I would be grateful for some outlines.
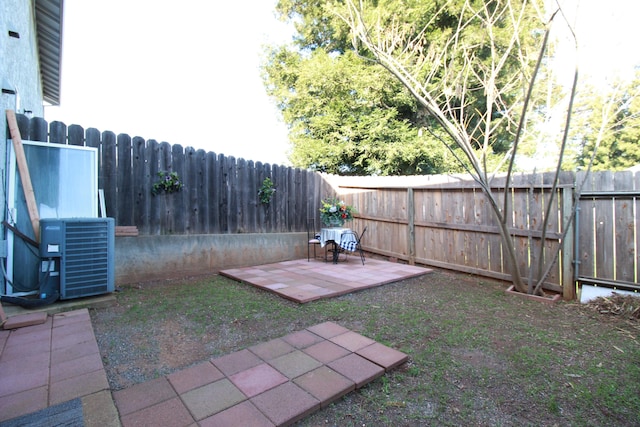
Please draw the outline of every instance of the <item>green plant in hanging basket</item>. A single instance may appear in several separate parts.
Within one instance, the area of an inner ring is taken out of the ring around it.
[[[152,193],[154,195],[164,192],[169,194],[180,191],[184,185],[176,172],[161,171],[157,173],[159,180],[153,184]]]
[[[258,191],[258,196],[261,203],[265,204],[269,204],[276,190],[273,183],[271,179],[267,177],[263,181],[261,186]]]

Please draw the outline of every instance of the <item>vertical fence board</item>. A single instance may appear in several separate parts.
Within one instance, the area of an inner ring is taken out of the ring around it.
[[[116,177],[117,193],[118,200],[116,204],[117,212],[116,216],[116,225],[127,226],[131,226],[135,224],[134,219],[134,194],[133,181],[132,158],[132,150],[131,137],[126,134],[119,134],[117,138],[117,167],[118,169]]]
[[[151,188],[150,192],[144,195],[148,198],[149,209],[148,220],[149,220],[148,233],[152,235],[157,235],[161,234],[162,216],[164,212],[165,205],[164,201],[168,194],[161,192],[155,195],[153,189],[154,184],[158,183],[162,180],[158,173],[164,170],[161,165],[162,160],[160,143],[153,139],[147,140],[146,151],[146,164],[148,165]]]
[[[145,140],[140,137],[134,137],[132,142],[133,150],[132,158],[133,166],[134,210],[134,221],[141,233],[144,234],[149,234],[148,219],[148,203],[149,199],[148,195],[151,188],[149,181],[148,167],[146,163],[146,148]]]
[[[584,198],[579,201],[578,221],[576,233],[578,240],[578,246],[579,259],[577,260],[578,276],[584,276],[595,277],[595,243],[595,198]],[[593,175],[587,175],[586,172],[578,172],[576,179],[576,183],[582,183],[582,192],[584,193],[595,190],[594,186]]]
[[[220,217],[219,225],[221,233],[229,233],[229,203],[228,199],[229,189],[229,181],[228,170],[225,155],[219,154],[217,158],[219,179],[220,184],[218,202]]]
[[[35,117],[30,120],[30,128],[29,139],[33,141],[46,142],[49,140],[48,130],[48,126],[46,121],[42,118],[38,117]]]
[[[267,224],[268,212],[271,206],[275,203],[278,196],[279,189],[274,185],[276,191],[270,203],[266,205],[262,203],[258,200],[255,214],[256,222],[257,232],[264,233],[267,229]],[[264,164],[260,162],[255,162],[255,179],[260,187],[264,181],[268,177],[267,170]]]
[[[633,260],[635,249],[635,231],[633,201],[632,197],[624,196],[613,199],[614,222],[615,234],[615,248],[614,246],[615,259],[614,280],[633,281],[635,276],[634,272],[635,268],[633,262],[622,262],[622,260]],[[614,187],[615,191],[632,191],[634,188],[633,176],[631,172],[625,171],[623,172],[617,172],[614,177]]]
[[[613,216],[614,215],[613,204],[611,200],[597,198],[595,201],[595,214],[596,246],[597,250],[595,254],[596,263],[595,270],[597,276],[604,277],[614,277],[614,226],[615,222]],[[598,187],[598,191],[610,191],[614,190],[613,174],[609,172],[604,172],[596,176],[597,180],[595,183]]]
[[[106,215],[109,217],[114,217],[117,213],[117,169],[116,146],[116,135],[112,132],[107,131],[102,134],[103,147],[101,151],[102,167],[102,175],[103,177],[102,188],[104,192],[106,211]]]
[[[271,226],[273,230],[284,231],[285,227],[284,219],[287,209],[287,202],[289,191],[289,181],[288,179],[290,168],[285,168],[275,165],[268,169],[268,171],[278,190],[276,192],[276,203],[269,207],[268,212]]]
[[[105,181],[105,173],[103,165],[104,164],[104,160],[101,155],[101,134],[97,129],[93,128],[88,128],[85,134],[83,144],[77,139],[77,145],[83,145],[87,147],[95,148],[97,149],[98,171],[98,189],[104,189]]]
[[[160,234],[171,233],[175,229],[174,218],[174,203],[175,197],[171,194],[167,194],[163,192],[159,192],[151,197],[156,203],[156,208],[161,214],[158,224],[158,231]],[[172,172],[172,165],[171,146],[166,142],[161,142],[158,147],[157,160],[157,168],[155,174],[153,177],[155,183],[159,180],[158,172]]]
[[[248,213],[249,209],[249,193],[248,188],[249,184],[248,171],[248,165],[246,160],[240,157],[237,161],[237,182],[238,184],[235,192],[238,198],[238,232],[243,233],[250,232],[249,227]]]
[[[483,270],[486,270],[490,268],[490,239],[486,233],[476,233],[476,247],[478,252],[477,267]],[[484,218],[486,211],[486,205],[487,203],[483,193],[478,189],[474,189],[473,195],[474,199],[474,225],[477,227],[483,225]]]
[[[220,177],[218,173],[219,169],[217,162],[217,155],[212,152],[208,152],[206,156],[207,182],[207,198],[208,208],[207,212],[208,222],[208,233],[220,233],[219,222],[219,199]]]
[[[209,207],[207,202],[208,200],[207,181],[208,183],[207,174],[207,156],[205,151],[199,148],[196,152],[197,178],[197,187],[198,191],[197,208],[199,213],[198,220],[198,233],[203,234],[209,234],[208,220],[209,212],[208,214]]]
[[[636,235],[635,236],[635,251],[633,259],[634,267],[634,277],[633,282],[637,283],[640,279],[640,197],[634,197],[633,201],[634,203],[634,214]],[[639,193],[640,190],[640,172],[636,172],[634,175],[634,190]]]
[[[237,166],[235,158],[230,156],[226,158],[226,167],[228,179],[228,210],[229,214],[228,223],[228,233],[238,233],[238,220],[239,216],[238,207],[238,199]]]
[[[49,126],[49,142],[54,143],[62,144],[66,144],[67,132],[67,128],[65,124],[58,121],[53,121]]]
[[[171,201],[173,208],[173,212],[175,228],[174,229],[175,234],[188,234],[188,216],[187,193],[184,191],[180,191],[170,195]],[[182,180],[186,175],[186,163],[184,150],[181,144],[175,144],[171,146],[171,170],[176,173]],[[183,182],[184,186],[183,189],[188,185]]]
[[[84,146],[84,137],[85,133],[83,127],[74,124],[69,126],[68,131],[68,145]]]
[[[30,121],[31,121],[28,117],[23,114],[16,114],[16,119],[21,138],[23,140],[31,140],[30,135]],[[11,137],[10,136],[7,128],[7,138]]]
[[[185,183],[185,187],[186,205],[185,214],[187,218],[187,234],[198,234],[199,214],[198,208],[197,163],[196,152],[193,147],[186,147],[184,151],[185,159],[185,171],[184,175]]]
[[[262,182],[257,180],[257,174],[255,165],[253,161],[249,161],[247,165],[248,181],[247,185],[248,209],[245,215],[247,222],[247,226],[248,232],[253,233],[258,232],[257,219],[257,212],[261,205],[258,195],[258,189]]]

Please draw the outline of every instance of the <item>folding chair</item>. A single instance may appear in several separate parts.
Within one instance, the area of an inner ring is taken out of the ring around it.
[[[365,259],[363,250],[361,244],[364,235],[368,227],[365,227],[360,235],[353,231],[343,233],[340,244],[340,248],[345,252],[345,256],[349,252],[353,253],[358,251],[363,265],[365,264]]]
[[[316,257],[316,247],[320,246],[320,233],[316,226],[316,222],[315,218],[308,218],[306,225],[307,230],[308,250],[308,263],[310,260],[311,247],[313,246],[314,259]]]

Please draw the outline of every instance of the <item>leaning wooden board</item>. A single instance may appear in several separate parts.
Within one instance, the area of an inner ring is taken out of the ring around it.
[[[35,195],[32,184],[20,133],[17,122],[14,110],[6,110],[6,115],[16,159],[16,161],[20,176],[30,219],[33,229],[36,242],[40,242],[39,215]]]

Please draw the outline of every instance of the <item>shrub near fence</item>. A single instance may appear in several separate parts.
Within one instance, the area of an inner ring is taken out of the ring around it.
[[[17,115],[22,140],[28,140],[93,147],[99,151],[99,168],[98,187],[103,189],[107,215],[114,218],[117,226],[136,226],[141,235],[171,235],[261,233],[304,231],[306,218],[318,215],[320,200],[334,192],[320,174],[302,169],[249,161],[189,147],[120,134],[109,131],[101,132],[93,128],[85,129],[80,126],[54,122],[49,125],[44,119]],[[159,180],[158,171],[172,171],[177,173],[184,185],[180,192],[152,194],[153,184]],[[260,203],[258,189],[267,176],[273,181],[276,191],[269,204]]]

